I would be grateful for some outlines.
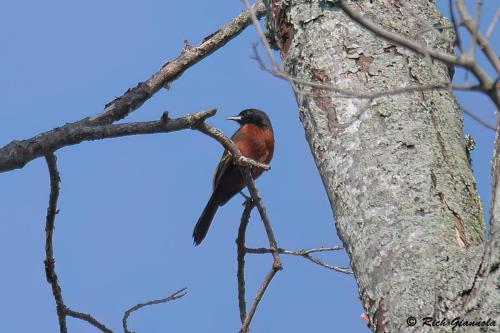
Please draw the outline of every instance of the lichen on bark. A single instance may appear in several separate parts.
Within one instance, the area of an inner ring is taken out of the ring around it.
[[[484,240],[483,213],[465,148],[462,114],[453,94],[447,90],[416,92],[386,96],[372,100],[339,97],[336,93],[298,83],[296,97],[305,134],[324,184],[335,216],[337,230],[347,249],[356,278],[360,294],[370,319],[371,327],[378,332],[407,330],[407,316],[421,317],[447,314],[448,305],[472,284],[479,262],[478,250]],[[285,70],[292,76],[305,80],[330,84],[336,87],[362,93],[450,81],[449,69],[444,63],[430,61],[403,48],[383,40],[354,22],[339,9],[333,1],[270,0],[272,15],[269,19],[279,46]],[[372,3],[365,1],[352,1],[351,5],[385,28],[407,35],[422,28],[422,22],[441,24],[445,21],[432,2],[421,0],[407,2],[415,16],[407,16],[399,1],[379,0]],[[448,30],[432,30],[419,37],[422,43],[449,53],[453,53],[453,34]]]

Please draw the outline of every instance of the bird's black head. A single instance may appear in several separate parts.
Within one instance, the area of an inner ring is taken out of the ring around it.
[[[270,120],[267,114],[261,110],[255,109],[246,109],[242,111],[237,115],[225,119],[237,121],[241,125],[249,123],[254,124],[261,127],[267,127],[272,128]]]

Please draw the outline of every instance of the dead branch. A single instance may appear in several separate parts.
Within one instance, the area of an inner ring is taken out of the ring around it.
[[[186,115],[186,116],[170,120],[165,112],[161,120],[155,121],[105,125],[91,126],[78,122],[65,125],[40,134],[32,138],[20,141],[15,140],[0,149],[0,172],[3,172],[22,167],[29,162],[34,159],[55,151],[63,147],[80,143],[84,141],[95,140],[141,134],[149,134],[170,132],[193,127],[207,118],[217,113],[215,108],[206,110]]]
[[[177,299],[181,298],[187,294],[187,288],[185,287],[165,298],[150,301],[143,303],[139,303],[125,311],[122,321],[123,328],[125,333],[135,333],[128,330],[128,319],[132,312],[136,311],[144,307],[153,305],[166,303]]]
[[[76,318],[86,321],[100,330],[105,333],[113,333],[105,325],[99,322],[89,314],[73,311],[64,304],[62,293],[55,270],[55,261],[53,251],[53,234],[55,226],[55,217],[58,212],[57,207],[57,203],[59,195],[59,186],[60,178],[57,166],[57,157],[52,153],[46,155],[46,164],[47,162],[50,178],[50,189],[49,204],[47,210],[46,223],[45,230],[46,234],[45,251],[46,254],[45,265],[46,278],[52,288],[52,292],[56,303],[56,310],[60,329],[60,333],[67,333],[66,316],[70,316]]]
[[[495,28],[499,18],[500,14],[500,8],[498,8],[495,15],[487,29],[485,36],[488,40],[490,38]]]
[[[298,250],[290,250],[279,248],[278,250],[280,254],[285,254],[303,257],[304,258],[312,262],[329,269],[339,272],[347,274],[353,274],[353,272],[347,267],[336,266],[326,263],[315,257],[310,255],[312,253],[321,252],[325,252],[341,250],[344,248],[341,246],[335,246],[333,247],[320,247],[308,249]],[[245,248],[244,251],[250,254],[259,254],[272,253],[272,250],[267,248]]]
[[[237,247],[237,258],[238,266],[237,270],[238,290],[238,299],[241,323],[243,324],[247,315],[246,308],[245,285],[245,276],[244,272],[245,266],[245,238],[246,232],[250,217],[251,212],[255,205],[249,197],[244,203],[245,208],[242,214],[241,220],[236,241]]]
[[[103,111],[93,117],[86,119],[91,125],[108,124],[123,118],[140,107],[143,103],[163,87],[168,88],[172,82],[178,78],[189,68],[223,46],[229,41],[243,31],[247,26],[251,24],[250,13],[246,11],[237,16],[213,33],[205,37],[201,43],[196,46],[191,47],[186,43],[180,54],[176,59],[165,62],[162,66],[160,70],[145,81],[140,83],[135,87],[127,90],[125,94],[108,103]],[[257,1],[252,7],[253,11],[257,16],[262,17],[265,13],[265,7],[262,1]]]
[[[67,308],[66,309],[66,315],[75,318],[85,321],[92,325],[98,329],[105,333],[113,333],[113,331],[108,328],[104,325],[98,321],[89,314],[75,311],[71,309]]]
[[[463,23],[472,36],[473,46],[472,44],[471,51],[472,51],[471,55],[474,61],[473,53],[475,55],[475,46],[477,42],[481,49],[495,69],[498,75],[500,72],[500,61],[498,57],[491,46],[488,41],[480,32],[477,25],[474,20],[470,15],[465,5],[464,0],[456,0],[457,8],[462,18]],[[480,10],[480,6],[481,0],[478,3],[478,11],[477,15],[479,15]]]
[[[59,127],[54,130],[42,133],[30,139],[21,141],[13,141],[0,149],[0,172],[21,168],[27,163],[35,158],[43,156],[67,144],[65,141],[71,141],[70,137],[64,138],[54,135],[56,130],[67,134],[78,134],[80,130],[95,126],[107,125],[123,118],[137,109],[147,100],[163,87],[167,87],[189,68],[220,48],[251,24],[250,11],[244,11],[215,32],[207,36],[199,45],[192,47],[185,45],[179,56],[175,59],[164,63],[159,71],[143,82],[139,83],[136,87],[130,88],[121,96],[116,98],[111,102],[107,104],[102,112],[92,117],[88,117],[72,123]],[[262,1],[258,1],[252,7],[252,14],[262,18],[266,11]],[[72,139],[78,140],[78,136]],[[58,138],[55,142],[50,141]]]
[[[55,270],[55,261],[53,253],[53,233],[55,225],[55,217],[57,213],[57,202],[59,194],[59,185],[60,179],[57,167],[56,157],[53,153],[46,156],[46,162],[49,170],[50,180],[50,189],[49,204],[47,210],[45,233],[46,231],[45,252],[46,257],[45,262],[45,269],[46,277],[52,288],[52,292],[56,303],[56,311],[58,316],[60,331],[62,333],[67,333],[65,306],[62,296],[62,292],[60,288]]]
[[[270,222],[266,212],[265,207],[256,187],[248,166],[245,161],[249,159],[243,157],[234,143],[221,132],[206,123],[200,123],[197,129],[215,139],[231,152],[235,163],[239,165],[240,171],[244,177],[245,183],[251,195],[252,201],[257,207],[267,235],[273,259],[273,264],[269,272],[266,276],[258,291],[241,327],[239,332],[244,333],[248,332],[249,326],[257,308],[259,303],[273,278],[276,273],[283,268],[279,254],[278,248]],[[269,168],[265,165],[261,166],[254,161],[249,163],[251,166]]]
[[[435,84],[413,86],[396,88],[370,92],[365,93],[357,91],[352,91],[340,88],[333,85],[301,79],[291,76],[278,65],[273,55],[269,44],[261,28],[256,15],[251,15],[251,19],[271,64],[270,69],[261,58],[257,50],[257,45],[253,44],[253,54],[252,58],[258,62],[260,69],[269,73],[276,77],[289,81],[295,93],[304,96],[312,95],[299,89],[298,85],[307,86],[335,93],[335,98],[345,98],[368,99],[370,102],[377,98],[408,93],[438,90],[454,90],[479,91],[488,94],[495,104],[499,105],[500,98],[495,87],[495,83],[477,64],[474,59],[470,59],[463,55],[459,57],[438,52],[427,48],[414,42],[409,38],[385,30],[364,17],[359,13],[349,8],[341,1],[340,6],[349,16],[357,21],[368,29],[375,28],[374,32],[386,39],[421,54],[431,61],[431,57],[442,61],[448,64],[453,64],[465,67],[476,75],[481,83],[476,85],[466,83],[460,84],[452,84],[449,82],[443,82]],[[450,5],[451,17],[453,25],[442,28],[453,28],[457,31],[458,25],[453,12],[452,0],[450,0]],[[487,123],[478,116],[469,112],[469,115],[480,124],[489,129],[493,129]],[[246,9],[252,13],[252,9],[247,0],[242,0]],[[463,50],[459,34],[457,33],[457,43],[463,54]],[[435,30],[437,27],[427,26],[425,31]],[[347,126],[353,123],[348,122]],[[414,15],[410,8],[410,13]],[[360,119],[355,117],[353,120]]]

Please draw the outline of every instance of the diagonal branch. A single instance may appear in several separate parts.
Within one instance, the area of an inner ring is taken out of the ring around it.
[[[101,331],[105,333],[113,333],[113,331],[108,328],[103,324],[98,321],[92,316],[89,314],[81,312],[75,311],[69,308],[66,308],[66,315],[75,318],[82,320],[87,322]]]
[[[452,55],[441,54],[454,64],[459,61],[463,62],[462,66],[467,66],[470,71],[477,70],[477,74],[484,79],[480,85],[470,84],[466,83],[460,84],[452,84],[449,82],[443,82],[432,84],[411,86],[367,92],[354,91],[343,89],[333,85],[309,80],[300,79],[290,75],[277,64],[266,37],[262,31],[256,15],[251,15],[252,21],[269,60],[271,63],[270,69],[260,56],[257,50],[257,44],[253,44],[253,54],[251,58],[257,61],[261,70],[265,71],[276,77],[286,80],[290,83],[294,92],[299,95],[315,97],[314,95],[301,91],[297,85],[301,85],[335,93],[335,98],[360,99],[366,99],[370,101],[380,97],[432,90],[449,90],[479,91],[488,94],[497,106],[500,102],[500,98],[488,75],[473,61],[464,55],[460,57],[456,57]],[[380,33],[382,37],[408,48],[415,46],[420,50],[412,50],[423,55],[430,61],[431,57],[429,49],[410,40],[411,39],[385,30],[353,10],[352,14],[356,16],[356,19],[365,20],[361,24],[366,23],[371,27],[378,27],[376,33]],[[453,25],[441,28],[453,28],[457,30],[457,23],[454,16],[453,9],[453,0],[449,0],[450,9]],[[471,115],[474,119],[487,128],[492,129],[489,125],[478,116]],[[242,0],[247,11],[253,12],[247,0]],[[460,48],[463,55],[463,49],[460,40],[460,36],[457,31],[457,44]],[[390,38],[394,37],[404,42],[398,43]],[[347,125],[343,123],[342,127],[347,127],[354,122],[348,122]],[[436,29],[436,27],[429,26],[427,29]],[[353,121],[360,118],[354,117]]]
[[[172,82],[182,75],[186,70],[226,44],[228,42],[235,37],[251,24],[251,20],[249,11],[244,11],[213,33],[205,37],[201,43],[191,48],[186,42],[181,53],[176,59],[165,62],[159,71],[143,82],[140,82],[136,87],[129,89],[121,96],[106,105],[105,109],[99,114],[86,120],[91,124],[94,125],[111,123],[125,117],[130,113],[137,109],[147,100],[163,87],[168,88]],[[263,3],[259,0],[251,7],[258,17],[264,16],[266,11]]]
[[[277,272],[283,268],[280,257],[278,248],[270,222],[263,202],[259,195],[252,176],[249,167],[260,167],[267,170],[269,167],[256,162],[242,156],[235,144],[221,132],[203,121],[197,128],[200,131],[215,139],[231,152],[234,161],[239,167],[251,196],[253,204],[257,206],[260,216],[265,228],[273,258],[273,264],[270,270],[265,277],[260,287],[257,292],[250,308],[244,319],[239,333],[247,333],[252,319],[261,300],[270,283]],[[240,317],[242,317],[242,306],[245,307],[244,296],[240,293],[239,297],[240,311]],[[244,233],[247,227],[240,231]],[[242,285],[243,284],[239,284],[239,291]],[[242,263],[239,260],[239,265]],[[244,291],[243,287],[241,290]]]
[[[495,28],[497,23],[500,16],[500,8],[498,8],[495,15],[487,29],[485,37],[488,39],[490,38]]]
[[[123,118],[140,107],[147,100],[163,87],[167,87],[189,68],[220,48],[244,30],[251,22],[250,11],[246,10],[213,33],[207,36],[199,45],[192,47],[186,44],[180,55],[176,59],[165,62],[159,71],[143,82],[139,83],[136,87],[130,88],[122,95],[106,105],[102,112],[92,117],[88,117],[72,123],[67,124],[50,131],[42,133],[30,139],[21,141],[15,140],[0,149],[0,172],[8,171],[22,167],[35,158],[43,156],[60,148],[65,145],[79,143],[77,136],[71,138],[67,137],[63,140],[51,141],[57,138],[61,139],[60,135],[56,135],[55,131],[69,135],[77,135],[84,127],[87,131],[89,127],[107,125]],[[265,15],[266,10],[263,2],[259,1],[252,6],[252,13],[259,17]],[[68,140],[75,140],[75,143],[64,143]]]
[[[363,16],[363,15],[349,6],[345,0],[339,0],[338,5],[350,18],[382,38],[407,48],[414,52],[424,56],[429,56],[446,64],[451,65],[456,65],[464,68],[470,71],[478,79],[480,90],[487,94],[496,106],[500,107],[500,96],[496,88],[494,80],[470,57],[465,54],[458,56],[442,53],[438,51],[419,44],[397,33],[387,30]]]
[[[464,25],[470,33],[472,35],[473,49],[474,52],[475,43],[478,43],[481,49],[495,69],[498,75],[500,72],[500,61],[498,57],[491,46],[486,38],[480,32],[478,27],[469,13],[466,8],[465,4],[463,0],[456,0],[456,4]],[[480,10],[480,8],[477,9]]]

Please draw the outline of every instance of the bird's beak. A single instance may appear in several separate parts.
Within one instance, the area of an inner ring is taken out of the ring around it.
[[[242,117],[239,115],[234,115],[236,116],[231,116],[226,118],[227,120],[231,120],[238,121],[242,120]]]

